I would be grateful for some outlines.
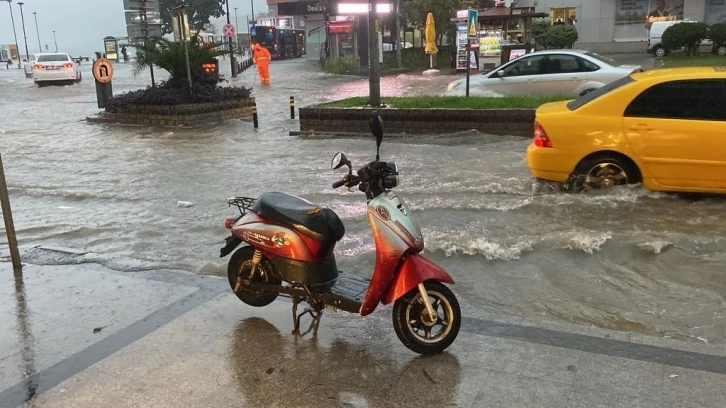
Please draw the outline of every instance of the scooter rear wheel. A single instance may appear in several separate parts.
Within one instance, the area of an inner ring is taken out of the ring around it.
[[[420,354],[433,354],[442,352],[451,345],[456,338],[460,329],[461,321],[461,311],[457,300],[453,292],[444,285],[435,281],[426,281],[424,285],[430,302],[436,314],[436,320],[432,322],[417,286],[394,303],[393,312],[393,323],[396,334],[402,343],[411,350]]]
[[[252,266],[252,261],[254,253],[254,249],[250,247],[242,247],[233,254],[228,265],[228,281],[233,291],[235,290],[238,275],[249,276]],[[266,306],[276,300],[278,294],[248,288],[242,285],[235,293],[238,298],[248,305],[256,307],[261,307]],[[281,280],[274,267],[264,256],[257,267],[256,273],[251,280],[274,285],[281,285]]]

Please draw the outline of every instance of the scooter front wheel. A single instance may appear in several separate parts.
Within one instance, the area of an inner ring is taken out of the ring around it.
[[[394,303],[393,312],[393,323],[396,334],[402,343],[411,350],[420,354],[433,354],[442,352],[451,345],[456,338],[460,329],[461,321],[461,313],[459,304],[453,292],[444,285],[435,281],[426,281],[424,285],[428,299],[435,313],[432,320],[427,309],[426,305],[418,287],[414,288]]]

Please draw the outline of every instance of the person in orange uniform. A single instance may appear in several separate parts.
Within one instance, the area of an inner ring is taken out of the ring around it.
[[[258,43],[256,43],[253,50],[253,63],[257,65],[258,73],[263,84],[268,85],[270,84],[269,67],[269,62],[271,58],[269,51]]]

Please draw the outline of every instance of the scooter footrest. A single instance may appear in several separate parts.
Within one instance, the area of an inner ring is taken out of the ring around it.
[[[340,276],[331,290],[331,293],[335,295],[359,302],[362,302],[370,283],[370,279],[347,273],[341,272]]]

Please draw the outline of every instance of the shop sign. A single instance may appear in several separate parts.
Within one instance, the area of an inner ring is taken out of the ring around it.
[[[318,1],[308,1],[304,2],[278,3],[278,15],[301,15],[324,14],[327,12],[327,8],[325,5],[321,5]]]

